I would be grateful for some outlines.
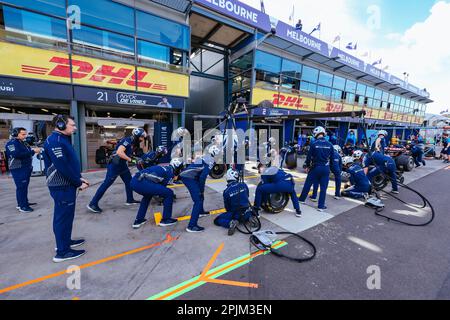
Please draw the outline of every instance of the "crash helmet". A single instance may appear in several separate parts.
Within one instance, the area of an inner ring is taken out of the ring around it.
[[[170,166],[176,171],[180,170],[183,165],[183,162],[182,158],[173,158],[170,162]]]
[[[156,148],[156,152],[159,154],[167,155],[168,154],[168,150],[167,147],[163,146],[159,146]]]
[[[146,137],[146,133],[144,129],[140,128],[134,128],[132,132],[133,137],[137,138],[137,139],[142,137]]]
[[[227,182],[238,181],[239,176],[239,172],[235,170],[232,168],[231,168],[227,171],[226,176],[226,178]]]
[[[354,163],[354,158],[352,157],[346,156],[348,157],[344,157],[342,160],[342,162],[344,166],[348,166]]]
[[[325,128],[318,126],[320,127],[315,128],[313,132],[314,137],[316,138],[321,134],[323,134],[324,137],[326,135],[326,131]]]
[[[211,146],[208,151],[209,151],[209,152],[212,157],[216,157],[220,152],[220,149],[216,146]]]
[[[333,147],[336,152],[340,154],[344,153],[342,152],[342,148],[338,145],[334,145]]]
[[[352,158],[355,160],[359,160],[363,157],[364,153],[360,150],[357,150],[353,152]]]

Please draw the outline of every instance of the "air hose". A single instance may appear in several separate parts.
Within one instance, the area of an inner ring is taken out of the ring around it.
[[[288,232],[281,232],[265,231],[260,232],[254,232],[250,237],[250,241],[254,246],[260,250],[267,251],[278,257],[299,263],[304,263],[310,261],[314,259],[316,255],[316,248],[313,243],[299,235],[294,233]],[[279,250],[272,247],[273,244],[276,237],[276,235],[290,235],[294,236],[308,244],[312,248],[312,253],[309,257],[303,258],[294,257],[287,255],[283,253]]]

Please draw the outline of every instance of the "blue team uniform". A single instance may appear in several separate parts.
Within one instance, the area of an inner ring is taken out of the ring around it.
[[[223,193],[224,204],[226,212],[218,216],[214,221],[215,225],[220,226],[225,228],[229,228],[231,221],[236,220],[240,220],[242,214],[245,222],[247,220],[250,218],[250,214],[246,213],[250,205],[249,198],[249,190],[246,184],[234,181],[229,183]]]
[[[337,151],[334,151],[332,164],[330,168],[332,173],[333,173],[335,180],[335,185],[336,189],[335,194],[336,198],[341,196],[341,189],[342,179],[341,175],[342,171],[342,158]],[[317,180],[314,184],[313,193],[311,197],[313,199],[317,199],[318,190],[319,186],[319,182]]]
[[[358,164],[353,164],[350,168],[345,171],[350,174],[350,182],[353,186],[348,189],[344,190],[342,193],[343,196],[347,197],[356,198],[354,199],[364,198],[364,194],[370,193],[371,186],[370,182],[368,178],[365,174],[363,168]]]

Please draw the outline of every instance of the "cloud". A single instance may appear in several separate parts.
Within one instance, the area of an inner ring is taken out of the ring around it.
[[[393,32],[386,34],[380,34],[380,30],[370,27],[371,18],[378,8],[384,10],[389,10],[389,3],[381,7],[373,6],[368,6],[366,11],[367,19],[361,16],[361,12],[356,10],[357,0],[264,0],[266,13],[288,23],[292,7],[295,2],[295,19],[302,19],[304,31],[309,32],[321,21],[322,29],[321,39],[331,44],[337,33],[341,34],[341,48],[345,48],[347,43],[358,41],[359,55],[363,52],[371,51],[372,61],[366,61],[371,63],[379,58],[383,58],[383,66],[389,65],[389,72],[401,79],[404,72],[410,73],[409,82],[421,89],[426,88],[435,102],[429,105],[427,112],[436,113],[448,108],[450,104],[450,42],[446,39],[450,30],[450,3],[445,1],[437,1],[430,10],[428,18],[413,25],[403,33]],[[258,9],[260,8],[260,0],[241,0]]]

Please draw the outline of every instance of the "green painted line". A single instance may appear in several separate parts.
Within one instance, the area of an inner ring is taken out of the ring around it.
[[[160,293],[153,295],[145,300],[155,300],[162,296],[163,296],[172,291],[174,291],[181,287],[185,286],[191,283],[191,285],[180,291],[166,298],[165,300],[171,300],[183,295],[209,282],[202,281],[195,282],[199,280],[200,276],[195,277],[190,279],[168,289]],[[223,264],[207,272],[207,276],[214,273],[221,269],[225,269],[224,270],[213,276],[211,278],[215,279],[221,276],[237,269],[253,261],[254,258],[248,259],[252,254],[247,254],[245,255]],[[278,248],[281,248],[287,245],[287,242],[282,241],[278,241],[273,245],[275,246],[279,245]],[[231,267],[232,268],[226,268],[240,260],[245,260],[240,263]],[[271,252],[267,251],[261,254],[266,255]]]

